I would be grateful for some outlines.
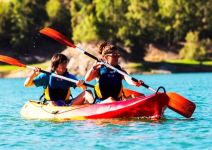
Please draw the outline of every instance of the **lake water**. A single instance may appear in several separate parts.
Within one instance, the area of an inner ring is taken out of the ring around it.
[[[6,150],[9,149],[32,150],[37,149],[41,150],[48,149],[55,150],[82,149],[91,150],[95,149],[99,150],[118,149],[134,150],[155,149],[163,150],[166,149],[199,149],[212,149],[212,73],[194,73],[190,74],[151,75],[135,75],[136,78],[141,79],[148,85],[155,89],[159,86],[164,86],[167,91],[173,91],[182,95],[192,101],[195,102],[197,107],[191,119],[186,119],[173,111],[168,109],[165,112],[165,119],[160,121],[151,121],[139,119],[123,120],[114,119],[112,120],[98,120],[76,121],[61,123],[38,121],[31,121],[21,118],[19,112],[24,103],[31,99],[38,99],[43,91],[43,88],[24,88],[23,85],[24,79],[0,79],[0,100],[1,104],[0,119],[0,149]],[[127,86],[127,87],[150,95],[152,92],[142,87]],[[79,89],[73,94],[75,95],[80,91]]]

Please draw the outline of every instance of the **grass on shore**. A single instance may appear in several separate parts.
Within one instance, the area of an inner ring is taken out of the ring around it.
[[[207,66],[212,66],[212,60],[208,61],[202,61],[202,62],[194,60],[165,60],[167,61],[155,62],[148,62],[151,64],[155,66],[160,65],[160,63],[163,63],[177,65],[185,65],[200,66],[198,65]],[[147,64],[147,65],[140,63],[128,63],[126,66],[127,69],[134,70],[150,71],[151,71],[151,67]]]
[[[179,64],[194,65],[201,65],[199,64],[204,65],[212,65],[212,60],[210,61],[205,61],[199,62],[201,61],[191,60],[184,59],[182,60],[167,60],[165,61],[166,63]]]
[[[147,72],[152,70],[147,66],[141,63],[134,63],[132,62],[125,65],[127,66],[123,67],[129,71],[127,72],[135,72],[142,71],[146,71]]]
[[[0,65],[0,74],[6,74],[14,71],[23,70],[23,68],[15,66],[9,65]],[[166,60],[165,63],[176,64],[194,65],[199,65],[200,63],[199,61],[191,60]],[[130,63],[126,65],[126,68],[131,69],[140,70],[142,67],[142,70],[147,70],[151,69],[141,63]],[[49,61],[47,62],[36,64],[30,64],[30,66],[34,66],[39,67],[43,69],[49,68],[48,67],[50,63]],[[212,60],[210,61],[204,61],[200,64],[203,65],[207,65],[212,66]]]
[[[8,73],[14,71],[23,70],[23,67],[21,67],[10,65],[0,65],[0,73]],[[43,62],[45,63],[34,64],[30,64],[30,66],[34,66],[39,67],[43,69],[48,68],[49,64],[48,63],[50,62]]]
[[[17,70],[19,67],[8,65],[0,65],[0,72],[6,72],[10,71]]]

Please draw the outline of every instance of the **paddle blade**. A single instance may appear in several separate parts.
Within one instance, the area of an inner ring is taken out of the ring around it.
[[[168,107],[174,111],[187,118],[190,118],[192,115],[196,107],[196,105],[192,102],[180,95],[176,93],[172,92],[168,92],[167,94],[169,98]]]
[[[46,27],[48,28],[44,28],[40,30],[40,33],[45,35],[59,42],[64,45],[70,46],[71,47],[76,48],[76,46],[72,43],[69,41],[69,39],[57,31],[53,29]]]
[[[143,96],[144,96],[144,94],[128,89],[124,88],[123,90],[124,94],[125,97],[128,98],[133,98]]]
[[[8,56],[0,55],[0,61],[5,63],[17,66],[22,67],[27,67],[25,66],[27,65],[23,64],[17,60],[13,58]]]

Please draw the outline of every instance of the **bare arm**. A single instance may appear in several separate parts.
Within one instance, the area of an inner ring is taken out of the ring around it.
[[[80,89],[86,90],[87,88],[88,87],[84,85],[84,81],[83,80],[79,80],[76,82],[76,86],[82,88]]]
[[[90,81],[99,76],[99,68],[101,67],[102,63],[98,62],[96,62],[93,66],[93,68],[92,66],[86,74],[85,77],[85,81],[89,82]]]
[[[127,77],[128,76],[124,76],[125,81],[129,84],[132,85],[137,86],[141,86],[143,82],[144,81],[140,80],[137,82],[133,81],[132,79]],[[128,74],[125,70],[121,70],[123,71]]]
[[[40,72],[40,69],[39,68],[35,68],[35,69],[31,74],[29,77],[28,76],[24,83],[25,88],[26,87],[33,86],[34,85],[33,80]]]

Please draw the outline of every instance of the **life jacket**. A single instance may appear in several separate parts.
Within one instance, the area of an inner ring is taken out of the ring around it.
[[[99,80],[97,84],[95,85],[94,89],[96,97],[96,98],[101,99],[107,99],[109,97],[113,97],[113,98],[118,100],[121,99],[123,89],[122,82],[123,76],[116,71],[113,70],[108,68],[105,66],[101,66],[99,72]],[[120,65],[116,66],[117,69],[121,69]]]
[[[55,101],[60,100],[68,100],[66,101],[70,100],[70,94],[71,96],[70,88],[66,90],[67,89],[55,89],[51,88],[48,86],[47,86],[44,91],[44,99],[47,100],[51,100]]]
[[[54,84],[60,84],[58,83],[54,83],[58,81],[54,81],[56,80],[61,80],[63,79],[57,79],[59,78],[50,75],[48,79],[49,81],[48,80],[48,84],[44,89],[44,99],[47,100],[51,100],[56,101],[63,100],[68,101],[70,100],[70,96],[72,96],[71,93],[70,86],[68,86],[66,85],[67,88],[63,89],[64,88],[58,88],[50,87]],[[63,75],[63,76],[68,77],[68,72],[65,72]],[[63,82],[68,82],[63,80],[62,83]],[[63,86],[65,85],[60,85]]]

